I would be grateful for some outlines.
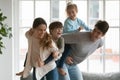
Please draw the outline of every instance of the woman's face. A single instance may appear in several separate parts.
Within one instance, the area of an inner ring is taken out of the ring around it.
[[[56,28],[52,30],[51,29],[51,34],[53,38],[57,39],[61,37],[63,30],[63,28]]]
[[[46,30],[47,26],[44,24],[39,25],[37,28],[34,29],[34,35],[37,36],[35,37],[40,39],[41,38],[43,38],[43,37],[46,32]]]
[[[103,33],[98,29],[96,28],[92,31],[91,36],[92,41],[95,41],[99,39],[104,36]]]

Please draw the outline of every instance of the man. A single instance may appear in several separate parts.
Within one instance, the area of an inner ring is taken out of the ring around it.
[[[90,55],[97,49],[101,47],[103,44],[103,42],[102,37],[105,36],[106,32],[108,31],[109,27],[108,23],[105,21],[99,20],[95,25],[95,26],[92,32],[80,32],[74,33],[64,34],[63,36],[66,44],[70,44],[71,48],[70,52],[69,50],[69,55],[67,56],[66,61],[64,67],[63,67],[67,74],[64,76],[60,75],[60,76],[59,80],[83,80],[82,75],[82,74],[77,66],[77,64],[81,63],[84,60]],[[66,52],[66,48],[65,51],[63,52]]]

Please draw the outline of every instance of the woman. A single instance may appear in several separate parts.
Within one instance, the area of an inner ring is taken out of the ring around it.
[[[46,31],[47,25],[44,19],[40,18],[36,18],[33,23],[33,26],[31,30],[30,28],[30,30],[26,32],[26,36],[28,40],[28,51],[26,60],[24,69],[22,73],[21,74],[23,78],[27,78],[32,68],[34,68],[34,72],[35,72],[33,76],[33,80],[39,80],[45,76],[49,71],[53,70],[56,66],[56,65],[55,61],[58,55],[58,49],[56,45],[52,39],[51,35],[49,35]],[[44,65],[44,60],[46,60],[51,54],[52,52],[52,56],[55,58],[47,64]]]

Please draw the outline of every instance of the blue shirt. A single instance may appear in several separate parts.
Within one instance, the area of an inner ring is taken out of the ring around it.
[[[77,18],[74,20],[69,19],[71,18],[67,18],[64,23],[63,33],[69,33],[74,32],[78,32],[79,27],[81,27],[85,29],[87,31],[91,31],[91,30],[81,19]]]

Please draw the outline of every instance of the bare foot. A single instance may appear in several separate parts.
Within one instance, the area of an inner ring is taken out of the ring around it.
[[[66,73],[62,68],[58,68],[59,73],[64,76],[66,75]]]
[[[23,75],[23,71],[20,72],[15,74],[18,76],[22,76]]]

